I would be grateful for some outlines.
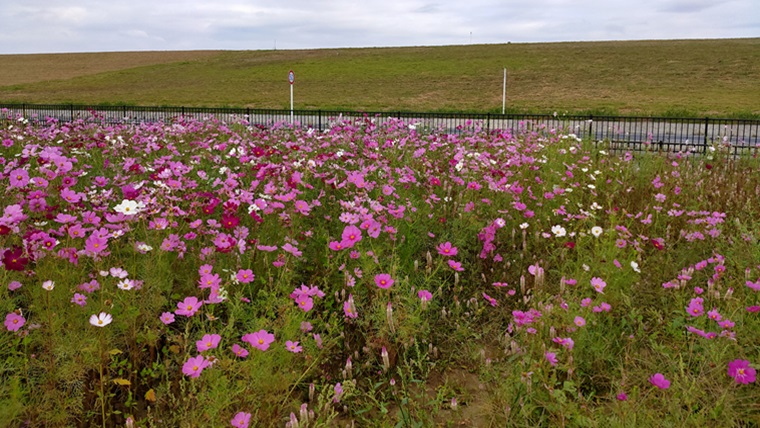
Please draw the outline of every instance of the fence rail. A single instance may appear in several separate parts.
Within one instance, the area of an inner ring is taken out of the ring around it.
[[[760,147],[760,120],[706,118],[667,118],[661,117],[550,115],[524,114],[462,113],[386,112],[307,110],[293,110],[293,125],[324,130],[340,119],[395,118],[423,128],[456,132],[476,125],[488,131],[520,129],[526,127],[542,127],[548,129],[563,129],[580,137],[608,143],[611,150],[646,150],[652,146],[659,150],[704,152],[708,146],[717,143],[730,148],[734,154]],[[123,106],[110,106],[22,104],[0,104],[0,120],[15,120],[21,117],[33,122],[43,122],[51,118],[62,121],[95,120],[111,123],[167,122],[181,118],[214,119],[228,122],[245,121],[252,125],[272,126],[277,123],[291,123],[291,110],[235,108]]]

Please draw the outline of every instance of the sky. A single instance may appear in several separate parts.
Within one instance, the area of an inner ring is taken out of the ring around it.
[[[617,40],[742,38],[760,36],[760,0],[501,0],[385,0],[379,1],[341,0],[0,0],[0,54],[124,51],[313,49],[318,48],[453,45],[506,43]]]

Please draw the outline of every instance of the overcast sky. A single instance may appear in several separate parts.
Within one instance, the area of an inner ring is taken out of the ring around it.
[[[643,0],[633,1],[611,0],[378,0],[372,1],[348,0],[0,0],[0,54],[27,53],[218,49],[229,50],[444,45],[521,42],[760,37],[760,0]]]

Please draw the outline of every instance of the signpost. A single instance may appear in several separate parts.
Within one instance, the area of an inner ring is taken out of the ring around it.
[[[506,98],[506,89],[507,71],[506,67],[504,67],[503,88],[502,112],[503,116],[505,114]]]
[[[295,79],[295,75],[293,71],[294,70],[290,70],[288,74],[288,79],[290,86],[290,121],[292,126],[294,121],[293,118],[293,88]]]

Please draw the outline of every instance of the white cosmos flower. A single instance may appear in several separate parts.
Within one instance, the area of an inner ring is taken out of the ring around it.
[[[523,230],[528,228],[529,226],[530,225],[526,222],[519,224],[520,229],[524,229]]]
[[[638,263],[635,261],[631,261],[630,263],[631,267],[635,272],[640,273],[641,273]]]
[[[566,235],[566,229],[560,225],[554,225],[551,230],[555,237],[562,237]]]
[[[90,324],[97,327],[103,327],[111,323],[113,319],[111,315],[104,312],[97,315],[93,314],[89,320]]]
[[[144,207],[144,203],[126,199],[118,205],[113,209],[117,212],[126,215],[133,215],[139,213]]]
[[[603,229],[602,228],[598,226],[595,226],[591,228],[591,234],[598,238],[603,233]]]
[[[55,282],[51,280],[47,280],[43,282],[42,286],[44,289],[48,291],[52,291],[53,290],[55,286]]]
[[[132,280],[128,279],[124,279],[120,281],[119,281],[117,285],[117,287],[121,289],[126,291],[131,290],[134,286],[134,284]]]

